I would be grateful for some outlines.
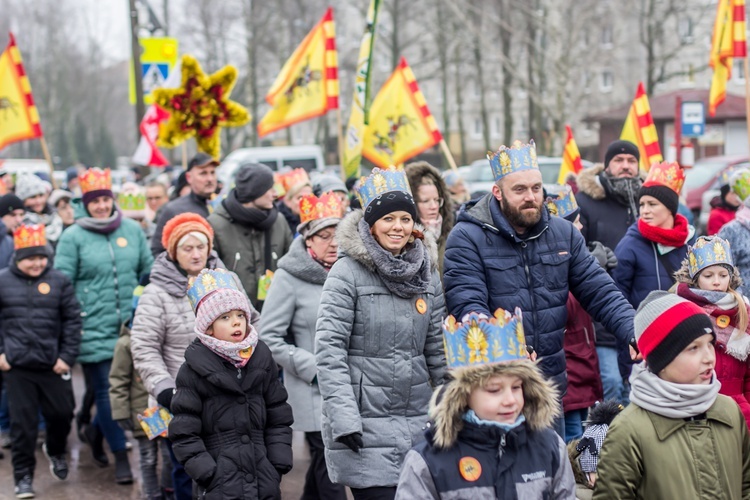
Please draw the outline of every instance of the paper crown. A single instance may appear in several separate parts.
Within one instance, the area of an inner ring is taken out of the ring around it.
[[[644,187],[659,185],[667,187],[679,195],[685,180],[684,170],[675,162],[659,162],[651,165],[646,178],[643,184]]]
[[[337,218],[342,218],[344,214],[344,207],[339,197],[332,192],[327,192],[318,197],[314,195],[307,195],[302,198],[299,203],[300,211],[300,221],[303,223],[313,220],[328,218],[332,217]]]
[[[190,304],[195,312],[201,301],[213,292],[220,289],[231,289],[239,291],[232,274],[228,271],[223,269],[203,269],[196,278],[190,278],[187,294]]]
[[[84,194],[92,191],[105,190],[111,190],[112,188],[111,172],[109,168],[103,170],[97,167],[93,167],[81,172],[78,177],[82,193]]]
[[[407,177],[403,169],[398,169],[394,166],[387,169],[381,169],[376,166],[368,177],[361,177],[359,189],[356,193],[361,203],[363,210],[374,200],[386,192],[399,191],[412,195]]]
[[[119,193],[117,203],[119,208],[124,211],[140,211],[145,210],[146,204],[146,197],[144,193],[141,192],[137,193]]]
[[[727,265],[734,269],[733,259],[729,242],[717,236],[701,236],[696,241],[695,245],[688,247],[689,274],[692,279],[705,268],[715,265]]]
[[[278,174],[278,180],[281,184],[285,192],[286,193],[292,190],[296,187],[306,184],[310,184],[310,180],[307,172],[302,168],[297,168],[287,172]]]
[[[732,190],[743,202],[750,197],[750,170],[746,169],[743,169],[735,173],[734,173],[730,180],[731,188]]]
[[[273,176],[274,182],[273,187],[275,191],[277,198],[281,198],[286,194],[286,190],[283,184],[280,179],[280,175],[278,172],[274,172]]]
[[[470,314],[464,323],[458,323],[453,316],[448,316],[443,324],[444,345],[448,368],[451,369],[505,362],[527,358],[526,344],[523,330],[522,315],[520,308],[516,308],[513,315],[502,309],[497,309],[492,318],[484,318],[475,313]]]
[[[517,140],[509,147],[502,145],[496,153],[488,152],[487,157],[490,163],[495,181],[496,181],[509,174],[522,170],[539,169],[537,159],[535,144],[532,138],[528,144],[523,144],[521,141]]]
[[[719,177],[719,187],[727,186],[731,185],[731,181],[734,175],[744,170],[747,170],[747,167],[740,166],[736,165],[723,170]]]
[[[13,232],[14,250],[18,251],[22,249],[36,247],[45,247],[46,243],[45,226],[40,224],[38,225],[26,225],[22,224]]]
[[[550,214],[564,218],[572,214],[579,208],[574,194],[571,187],[569,185],[565,185],[560,193],[555,197],[549,196],[545,202],[550,213]]]

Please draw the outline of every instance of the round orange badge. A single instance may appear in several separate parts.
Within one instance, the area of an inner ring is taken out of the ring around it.
[[[730,317],[726,315],[721,315],[716,319],[716,323],[720,328],[724,328],[728,326],[730,323]]]
[[[117,237],[116,243],[118,246],[123,248],[127,246],[128,244],[128,243],[127,239],[123,237],[119,237],[118,239]]]
[[[417,311],[421,314],[425,314],[427,310],[427,305],[425,300],[421,298],[419,298],[416,302],[416,307]]]
[[[472,457],[467,456],[460,459],[459,463],[459,467],[460,473],[463,478],[468,481],[473,482],[479,479],[481,475],[482,471],[482,467],[478,460]]]
[[[253,348],[252,347],[248,347],[248,348],[240,350],[239,355],[242,359],[246,359],[250,358],[253,352]]]
[[[50,291],[50,285],[47,283],[43,282],[38,285],[38,291],[42,294],[47,295]]]

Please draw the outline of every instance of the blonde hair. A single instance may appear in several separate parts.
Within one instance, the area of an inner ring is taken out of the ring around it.
[[[744,334],[746,331],[750,322],[750,318],[748,314],[747,307],[744,296],[737,290],[742,283],[738,270],[734,266],[730,269],[725,265],[719,264],[729,270],[730,279],[726,293],[730,294],[734,297],[738,304],[738,311],[734,318],[735,322],[737,323],[738,337]],[[703,269],[698,273],[696,274],[693,280],[693,285],[699,289],[698,280],[699,277],[705,269]]]

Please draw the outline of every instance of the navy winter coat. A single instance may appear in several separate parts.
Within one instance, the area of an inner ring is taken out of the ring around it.
[[[10,265],[14,251],[14,246],[13,237],[8,232],[7,226],[0,220],[0,269],[4,269]]]
[[[448,239],[444,267],[445,296],[449,312],[459,320],[467,313],[476,312],[491,316],[498,307],[512,312],[516,306],[521,308],[527,345],[532,345],[540,358],[540,365],[545,375],[554,379],[563,393],[566,389],[565,360],[563,338],[567,315],[566,304],[570,290],[593,318],[601,322],[616,335],[623,349],[632,335],[634,310],[623,297],[610,277],[588,251],[583,236],[571,223],[561,218],[551,217],[545,209],[539,222],[527,231],[525,239],[519,237],[502,214],[498,203],[491,194],[466,205]]]
[[[658,259],[658,245],[642,236],[638,228],[638,223],[631,225],[626,234],[614,250],[619,263],[613,272],[613,278],[625,297],[635,309],[641,302],[651,291],[660,290],[667,290],[676,282]],[[687,244],[693,245],[695,241],[694,231],[691,226],[688,240],[685,245],[671,250],[663,256],[672,264],[673,272],[679,270],[683,259],[687,258]]]

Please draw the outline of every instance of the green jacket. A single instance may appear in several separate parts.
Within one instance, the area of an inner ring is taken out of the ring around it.
[[[109,394],[112,418],[114,420],[132,419],[134,427],[133,433],[135,437],[142,437],[146,436],[137,418],[137,414],[142,413],[148,406],[148,393],[139,374],[134,368],[131,350],[129,329],[123,326],[121,335],[116,344],[112,363],[109,375]]]
[[[107,235],[87,230],[76,224],[64,231],[57,245],[54,267],[68,275],[74,285],[83,316],[83,334],[78,363],[95,363],[112,359],[115,345],[119,335],[121,325],[130,319],[132,312],[133,292],[141,276],[149,272],[153,261],[144,233],[137,222],[123,217],[120,226],[114,231]]]
[[[631,403],[613,422],[603,444],[597,470],[598,474],[593,500],[630,499],[669,500],[737,500],[750,498],[750,438],[747,425],[737,404],[728,397],[720,395],[707,412],[707,419],[691,421],[663,417]]]

